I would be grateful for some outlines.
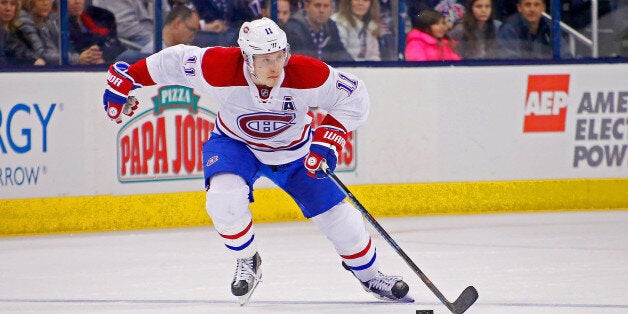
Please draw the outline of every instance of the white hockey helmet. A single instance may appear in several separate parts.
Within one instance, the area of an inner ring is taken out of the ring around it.
[[[265,54],[285,50],[286,54],[286,64],[289,57],[289,43],[288,45],[286,34],[273,20],[263,17],[263,18],[243,23],[240,29],[238,43],[250,71],[254,76],[253,55]]]

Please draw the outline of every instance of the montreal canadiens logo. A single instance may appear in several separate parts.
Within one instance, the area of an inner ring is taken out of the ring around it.
[[[256,113],[252,114],[240,116],[237,121],[239,127],[244,133],[253,138],[258,139],[270,139],[287,130],[294,122],[296,115],[295,113]]]

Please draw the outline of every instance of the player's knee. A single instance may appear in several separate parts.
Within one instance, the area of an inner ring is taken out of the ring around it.
[[[249,196],[249,188],[245,181],[239,176],[232,174],[218,174],[211,178],[210,187],[206,194],[206,210],[217,229],[222,229],[226,231],[233,228],[238,228],[249,223],[251,219],[251,214],[248,207],[249,203],[248,194]]]

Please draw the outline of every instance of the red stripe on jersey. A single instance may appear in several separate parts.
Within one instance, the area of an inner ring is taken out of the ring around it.
[[[300,89],[306,89],[317,88],[323,85],[328,78],[330,73],[329,67],[323,62],[314,58],[302,55],[295,55],[291,56],[287,65],[284,69],[285,71],[285,77],[281,87]]]
[[[222,238],[233,240],[239,238],[246,234],[250,229],[252,226],[252,219],[251,221],[246,228],[242,231],[236,234],[232,235],[226,235],[219,233]]]
[[[207,49],[202,58],[202,69],[203,75],[208,84],[215,87],[248,86],[246,79],[243,72],[243,66],[244,60],[240,49],[235,47],[214,47]]]
[[[274,147],[264,144],[256,142],[249,141],[241,137],[236,133],[231,130],[222,120],[220,113],[219,113],[216,120],[219,129],[228,131],[231,135],[229,136],[238,138],[249,146],[260,149],[263,149],[271,151],[288,149],[301,143],[306,140],[309,133],[310,128],[309,124],[305,126],[302,133],[300,138],[292,142],[287,145],[278,147]]]
[[[369,241],[365,249],[355,254],[351,255],[341,255],[342,258],[347,259],[355,259],[366,255],[369,250],[371,246],[371,240],[369,237]]]
[[[129,66],[127,73],[134,79],[136,83],[140,84],[143,86],[151,86],[156,84],[151,77],[146,64],[146,59],[143,59]]]

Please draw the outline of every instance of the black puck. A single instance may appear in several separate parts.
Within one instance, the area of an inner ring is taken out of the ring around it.
[[[416,314],[433,314],[433,310],[416,310]]]

